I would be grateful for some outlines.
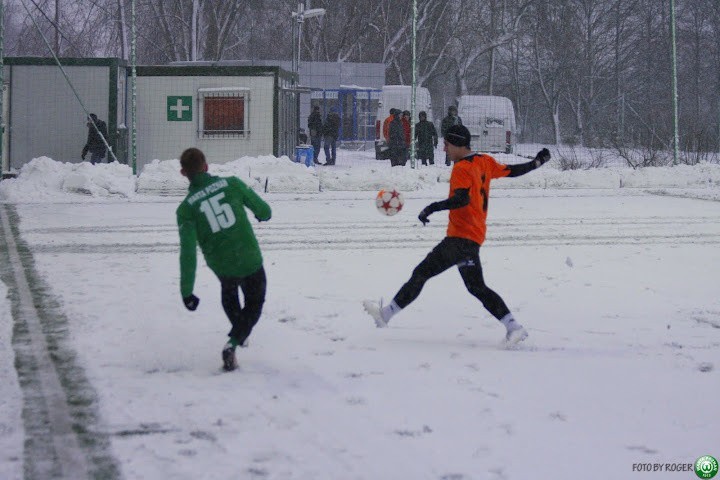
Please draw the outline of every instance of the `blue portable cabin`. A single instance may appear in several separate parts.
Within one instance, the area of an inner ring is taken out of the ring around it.
[[[341,86],[336,89],[314,89],[311,94],[311,109],[318,104],[324,121],[331,109],[336,108],[341,120],[339,138],[340,143],[361,143],[374,142],[375,136],[375,122],[381,93],[380,89],[357,86]]]

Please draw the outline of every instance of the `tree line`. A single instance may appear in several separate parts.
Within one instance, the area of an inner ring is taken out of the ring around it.
[[[521,141],[597,147],[640,147],[657,150],[673,146],[671,0],[417,0],[416,72],[418,84],[429,88],[441,113],[462,94],[508,96],[515,106]],[[298,0],[136,0],[137,59],[139,64],[163,64],[174,61],[201,60],[292,59],[293,25],[292,12],[298,9]],[[412,0],[306,0],[306,8],[325,8],[325,16],[305,19],[301,44],[301,61],[373,62],[385,64],[387,84],[409,84],[412,79],[412,43],[413,7]],[[26,6],[60,57],[113,56],[129,59],[131,8],[130,0],[12,0],[5,7],[5,55],[48,55],[46,46],[28,16]],[[720,2],[716,0],[675,0],[680,150],[699,153],[720,150]]]

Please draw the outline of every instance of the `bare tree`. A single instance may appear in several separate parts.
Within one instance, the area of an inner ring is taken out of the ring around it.
[[[560,104],[562,97],[568,90],[567,80],[569,75],[574,71],[575,67],[572,63],[572,56],[568,50],[575,47],[566,40],[572,36],[571,28],[573,11],[569,1],[546,0],[535,9],[532,50],[532,66],[540,92],[550,116],[554,140],[556,144],[561,144]]]
[[[513,100],[524,137],[544,141],[640,146],[652,151],[668,148],[672,139],[669,0],[417,0],[417,81],[432,90],[436,107],[460,95],[483,93],[507,96]],[[266,60],[290,60],[292,53],[292,17],[298,0],[137,0],[137,50],[139,63],[162,64],[179,60],[261,59]],[[303,61],[374,62],[385,64],[386,83],[410,84],[412,73],[412,3],[408,0],[307,0],[307,8],[326,8],[325,17],[306,19],[300,44]],[[5,8],[5,50],[8,55],[50,55],[41,36],[45,35],[59,55],[80,57],[109,56],[128,57],[129,39],[128,0],[26,0],[30,14],[18,2],[8,2]],[[681,139],[685,150],[720,149],[720,4],[717,0],[676,0]]]

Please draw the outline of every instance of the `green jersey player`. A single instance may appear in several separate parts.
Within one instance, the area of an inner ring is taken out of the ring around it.
[[[266,279],[261,252],[246,212],[247,207],[259,222],[271,219],[271,207],[237,177],[219,177],[208,174],[208,165],[203,152],[196,148],[188,148],[180,157],[181,173],[190,180],[189,193],[176,211],[180,240],[180,289],[183,302],[188,310],[193,311],[198,307],[199,298],[193,294],[197,262],[196,246],[200,246],[207,264],[221,282],[222,306],[232,326],[229,334],[229,340],[222,350],[223,368],[228,371],[238,368],[234,348],[244,344],[260,317],[266,294]],[[244,307],[240,304],[239,289],[244,293]]]

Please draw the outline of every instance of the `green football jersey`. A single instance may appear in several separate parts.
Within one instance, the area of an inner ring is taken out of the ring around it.
[[[194,176],[190,183],[188,195],[180,205],[176,212],[180,238],[180,288],[183,298],[193,293],[197,263],[196,246],[200,246],[208,266],[219,277],[244,277],[257,271],[262,265],[263,260],[259,246],[246,212],[246,206],[258,220],[265,221],[271,219],[271,207],[249,187],[237,177],[218,177],[203,172]]]

